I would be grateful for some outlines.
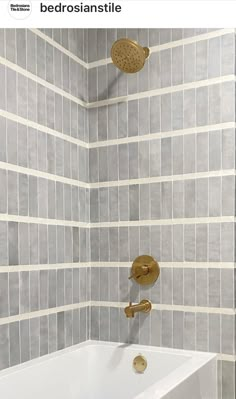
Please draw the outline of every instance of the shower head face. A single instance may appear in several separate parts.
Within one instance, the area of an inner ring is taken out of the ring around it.
[[[118,68],[122,71],[126,73],[135,73],[139,71],[144,67],[145,61],[149,54],[149,49],[141,47],[139,44],[132,40],[126,38],[120,39],[115,42],[112,47],[111,52],[111,57],[113,62],[116,66]]]

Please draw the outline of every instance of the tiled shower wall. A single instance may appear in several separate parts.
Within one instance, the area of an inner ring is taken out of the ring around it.
[[[88,32],[88,61],[92,62],[88,80],[88,100],[94,103],[89,111],[90,172],[91,260],[91,338],[212,352],[219,353],[219,398],[235,399],[235,302],[234,283],[235,239],[234,226],[235,204],[235,35],[234,30],[157,30],[92,30]],[[132,76],[118,71],[109,61],[96,62],[109,56],[107,52],[115,40],[121,37],[130,37],[142,45],[151,47],[151,55],[142,71]],[[159,280],[153,287],[141,287],[128,279],[131,263],[140,254],[149,254],[155,257],[160,264],[161,272]],[[152,300],[153,309],[150,315],[137,314],[134,319],[126,319],[123,308],[131,301],[136,302],[145,298]]]
[[[49,30],[45,33],[53,35],[52,41],[38,30],[0,30],[0,214],[0,369],[8,367],[63,348],[87,339],[89,335],[88,322],[89,279],[88,256],[88,233],[87,224],[89,219],[88,154],[86,128],[86,109],[81,105],[86,98],[86,68],[77,62],[77,57],[84,58],[84,31],[71,31]],[[65,47],[71,52],[68,56]],[[62,40],[62,47],[57,43]]]
[[[235,38],[233,30],[180,29],[146,30],[47,30],[0,30],[0,91],[4,94],[0,100],[0,369],[25,361],[90,338],[123,342],[132,342],[215,352],[219,354],[219,398],[232,399],[235,394],[235,296],[234,292],[235,138]],[[113,41],[126,36],[138,40],[142,45],[151,47],[152,53],[143,70],[137,74],[127,75],[120,72],[107,60]],[[128,279],[131,263],[135,257],[144,253],[155,256],[161,267],[160,279],[153,287],[141,288]],[[150,316],[137,315],[132,321],[125,318],[123,309],[130,300],[136,301],[149,297],[154,305]]]

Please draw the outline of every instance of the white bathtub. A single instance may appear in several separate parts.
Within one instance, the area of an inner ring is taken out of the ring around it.
[[[7,399],[135,399],[155,399],[159,398],[172,399],[217,399],[216,366],[216,356],[211,354],[136,345],[129,345],[90,341],[34,361],[0,372],[0,399]],[[142,374],[135,373],[132,366],[133,358],[139,354],[145,355],[148,365],[146,371]]]

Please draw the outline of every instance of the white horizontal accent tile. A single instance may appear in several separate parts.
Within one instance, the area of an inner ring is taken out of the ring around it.
[[[164,225],[187,224],[193,224],[216,223],[226,223],[235,222],[235,217],[233,216],[225,216],[227,217],[221,216],[223,217],[210,217],[188,218],[165,219],[155,220],[150,220],[128,221],[110,222],[94,223],[90,223],[90,228],[111,227],[134,226],[147,226],[145,225],[151,226]]]
[[[222,29],[215,31],[195,36],[188,38],[183,39],[169,42],[164,44],[155,46],[151,46],[149,47],[150,51],[151,54],[157,52],[168,49],[180,46],[199,42],[200,41],[206,40],[227,35],[225,34],[235,33],[235,29]],[[111,57],[103,59],[97,61],[91,62],[87,64],[87,68],[90,69],[104,65],[106,65],[112,62]]]
[[[71,310],[78,309],[90,306],[90,302],[82,302],[78,304],[77,304],[66,305],[64,306],[47,309],[28,313],[24,313],[19,315],[2,318],[0,320],[0,325],[11,323],[17,321],[25,320],[48,315],[53,314],[60,312],[65,312]]]
[[[138,142],[148,141],[156,139],[160,139],[168,137],[174,137],[191,134],[203,133],[212,131],[223,130],[232,128],[236,127],[236,122],[229,122],[227,123],[221,123],[213,125],[206,125],[204,126],[185,129],[180,129],[171,131],[155,133],[151,134],[129,137],[121,138],[111,140],[99,141],[88,144],[90,149],[109,146],[129,143]]]
[[[49,128],[45,126],[32,121],[21,117],[11,113],[4,110],[0,110],[0,116],[1,116],[7,119],[35,129],[41,132],[47,133],[51,135],[61,139],[72,143],[85,148],[89,148],[89,146],[87,143],[80,140],[64,134],[55,130]]]
[[[4,65],[9,68],[22,75],[38,83],[43,86],[48,88],[56,93],[60,94],[61,96],[65,97],[74,102],[84,107],[86,107],[87,103],[73,96],[67,92],[50,83],[43,79],[29,72],[4,58],[0,57],[0,64]]]
[[[158,262],[159,265],[161,269],[164,268],[193,268],[193,269],[197,268],[212,269],[210,268],[225,269],[234,269],[235,267],[235,263],[233,262]],[[127,267],[131,267],[132,263],[133,262],[101,262],[97,261],[99,262],[90,262],[89,264],[92,268],[101,267],[116,267],[120,268],[122,267],[126,268]],[[0,267],[0,271],[1,273],[1,269]]]
[[[201,313],[222,314],[231,315],[235,315],[236,313],[235,309],[225,308],[202,307],[192,306],[174,305],[156,304],[152,304],[152,309],[161,310],[168,310],[175,311]],[[123,308],[128,305],[126,304],[128,303],[123,302],[119,302],[97,301],[91,301],[91,306],[112,307]]]
[[[26,265],[6,266],[1,266],[0,269],[0,273],[9,273],[18,272],[29,271],[50,270],[71,269],[78,269],[83,268],[90,267],[90,263],[88,262],[81,262],[77,263],[66,263],[50,264]]]
[[[5,170],[12,171],[32,176],[39,177],[49,180],[61,182],[67,184],[74,186],[86,188],[88,188],[91,186],[87,183],[81,182],[77,180],[72,179],[44,172],[39,171],[37,170],[19,166],[0,161],[0,169]]]
[[[101,107],[107,105],[115,104],[117,103],[126,102],[138,99],[147,98],[160,95],[178,92],[179,91],[199,88],[227,82],[235,82],[235,75],[227,75],[225,76],[208,79],[172,86],[165,87],[159,89],[149,90],[125,96],[115,97],[110,99],[87,103],[87,108],[91,109],[92,108]]]
[[[89,224],[84,222],[79,222],[63,220],[51,219],[43,218],[31,217],[14,215],[6,214],[0,214],[0,221],[9,221],[23,223],[31,223],[35,224],[52,225],[66,226],[79,227],[89,227]]]
[[[216,177],[231,176],[235,176],[236,174],[235,170],[222,170],[205,172],[193,173],[184,174],[180,175],[176,175],[156,177],[151,177],[136,179],[131,179],[115,181],[111,181],[95,183],[90,183],[90,188],[112,187],[117,186],[123,186],[137,184],[146,184],[163,182],[170,181],[178,181],[195,179],[202,178]]]
[[[29,28],[30,31],[32,32],[36,35],[40,37],[45,41],[52,45],[52,46],[56,48],[68,56],[75,61],[81,65],[86,68],[88,67],[88,64],[78,57],[65,48],[45,34],[38,29]]]

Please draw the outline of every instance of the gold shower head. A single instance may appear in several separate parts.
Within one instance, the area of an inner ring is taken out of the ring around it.
[[[139,71],[143,68],[146,59],[149,55],[149,48],[140,46],[137,42],[127,38],[123,38],[116,41],[113,45],[111,51],[111,57],[113,62],[116,66],[118,68],[122,71],[128,73],[135,73]]]

